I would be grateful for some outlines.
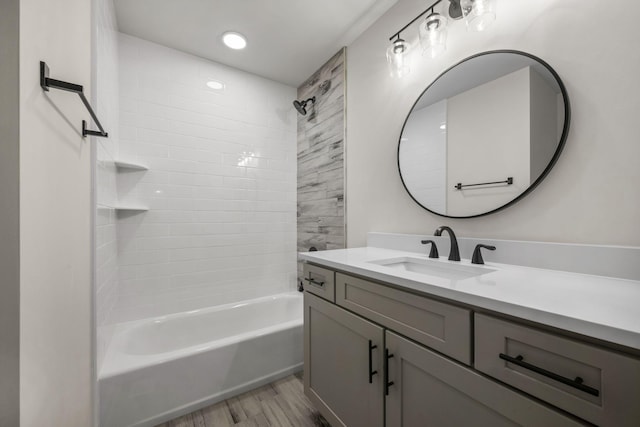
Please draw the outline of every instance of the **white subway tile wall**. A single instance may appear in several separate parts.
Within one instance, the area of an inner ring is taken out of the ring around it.
[[[96,42],[96,111],[110,138],[95,138],[96,146],[96,198],[97,202],[96,227],[96,308],[97,338],[97,365],[99,370],[111,338],[111,315],[117,299],[118,277],[118,269],[116,235],[116,212],[114,208],[117,202],[116,168],[114,162],[118,153],[119,102],[118,95],[118,32],[113,0],[97,0],[96,5],[96,21],[97,25]]]
[[[150,211],[141,213],[124,212],[118,213],[117,230],[119,289],[114,320],[125,321],[231,302],[295,289],[296,270],[296,118],[292,103],[297,93],[294,88],[120,33],[120,86],[119,158],[144,164],[149,171],[122,171],[118,174],[117,195],[120,203],[146,206]],[[211,90],[206,84],[210,79],[225,83],[224,90]]]

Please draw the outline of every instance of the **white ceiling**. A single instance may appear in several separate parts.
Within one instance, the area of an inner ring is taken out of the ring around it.
[[[120,32],[138,37],[224,64],[296,87],[300,85],[343,46],[348,45],[394,4],[398,0],[114,0]],[[248,47],[240,51],[231,50],[222,44],[221,35],[227,31],[240,32],[248,38]]]

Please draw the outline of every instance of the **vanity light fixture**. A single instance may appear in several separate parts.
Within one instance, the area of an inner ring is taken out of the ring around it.
[[[496,15],[496,0],[459,0],[461,9],[467,25],[467,28],[476,31],[482,31],[485,29],[495,21]]]
[[[447,17],[434,12],[434,8],[444,0],[436,0],[426,9],[389,38],[392,43],[387,49],[386,56],[392,77],[402,77],[409,73],[409,55],[410,45],[400,35],[415,22],[427,13],[431,12],[419,26],[419,37],[424,53],[434,58],[446,49],[447,29]],[[464,18],[468,29],[476,31],[484,31],[496,18],[496,0],[449,0],[448,14],[450,18],[456,20]]]
[[[432,8],[431,12],[419,26],[419,38],[423,51],[423,55],[427,54],[432,58],[434,58],[446,50],[447,28],[447,19],[442,14],[435,13]]]
[[[247,44],[246,37],[237,32],[229,31],[223,34],[222,39],[225,45],[230,48],[236,50],[240,50],[245,48]]]
[[[386,55],[392,77],[402,77],[410,72],[410,68],[408,54],[411,46],[397,34],[397,38],[387,50]]]

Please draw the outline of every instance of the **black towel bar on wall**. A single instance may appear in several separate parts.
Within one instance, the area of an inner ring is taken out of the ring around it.
[[[461,190],[463,188],[468,187],[481,186],[495,184],[503,184],[512,185],[513,183],[513,177],[508,177],[507,180],[501,181],[488,182],[482,183],[470,184],[466,184],[458,183],[453,187],[457,189],[457,190]]]
[[[49,68],[45,62],[40,61],[40,84],[44,91],[49,91],[49,88],[58,89],[71,92],[78,94],[81,100],[99,129],[98,131],[87,129],[87,124],[85,120],[82,121],[82,135],[84,136],[91,135],[101,137],[108,137],[108,133],[103,128],[96,115],[85,96],[83,92],[83,86],[49,78]]]

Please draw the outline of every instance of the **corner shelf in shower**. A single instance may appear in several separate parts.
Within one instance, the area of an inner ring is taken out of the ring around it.
[[[149,210],[149,208],[141,206],[129,205],[110,206],[98,204],[96,207],[97,210],[114,210],[117,212],[127,212],[125,211],[134,212],[145,212]]]
[[[127,205],[123,205],[121,206],[115,206],[114,209],[118,212],[145,212],[149,210],[149,208],[141,206]]]
[[[138,170],[142,171],[150,169],[145,165],[129,161],[118,160],[114,161],[114,162],[117,168],[120,169]]]
[[[123,160],[115,160],[114,163],[118,171],[146,171],[150,169],[147,166],[133,161]],[[125,203],[121,205],[113,206],[117,213],[123,213],[127,212],[135,214],[136,213],[147,212],[150,208],[138,205],[134,204],[129,204]]]

